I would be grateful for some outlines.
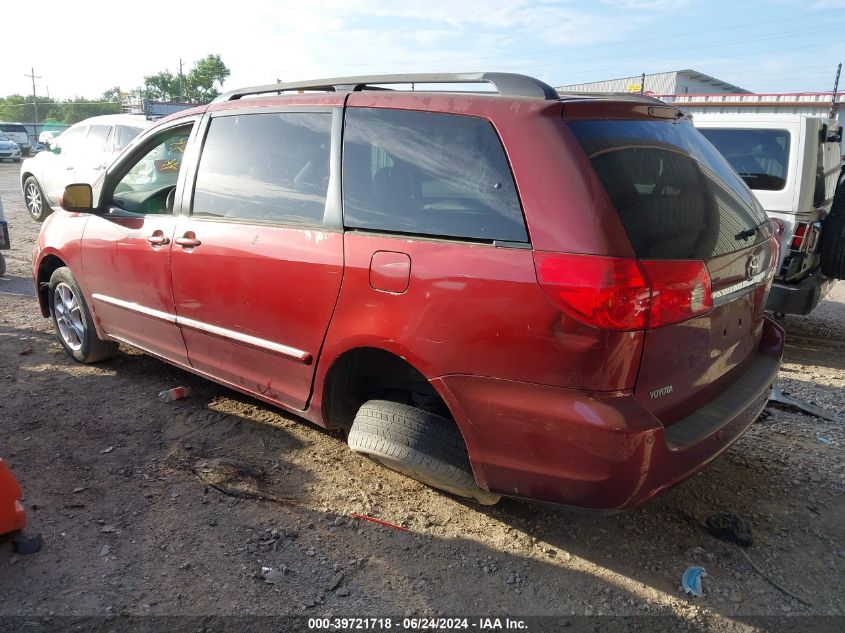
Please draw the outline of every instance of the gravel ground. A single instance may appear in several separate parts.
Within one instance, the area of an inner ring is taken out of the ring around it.
[[[25,490],[30,534],[42,533],[44,548],[32,556],[14,555],[8,538],[0,539],[0,615],[59,616],[258,614],[357,615],[669,615],[695,630],[802,630],[800,615],[845,616],[845,426],[786,409],[770,407],[743,438],[704,471],[635,512],[603,518],[508,499],[491,508],[462,503],[351,454],[341,438],[286,413],[124,348],[117,359],[93,367],[70,362],[36,309],[30,276],[30,254],[39,227],[26,216],[17,182],[18,165],[0,164],[0,190],[10,225],[12,250],[6,252],[9,269],[0,286],[0,448]],[[841,284],[812,317],[785,319],[791,337],[779,382],[785,391],[845,415],[845,284]],[[747,549],[709,536],[701,524],[719,510],[735,513],[751,524],[754,543]],[[705,567],[704,598],[691,598],[679,590],[680,576],[690,564]],[[167,404],[157,401],[156,392],[178,385],[191,387],[191,398]],[[401,531],[350,518],[353,511],[408,527]],[[809,604],[775,588],[772,579]],[[642,617],[633,626],[651,630]],[[753,616],[769,617],[751,626]]]

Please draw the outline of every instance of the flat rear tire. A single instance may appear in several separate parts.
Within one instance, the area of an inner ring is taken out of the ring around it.
[[[348,437],[349,446],[355,452],[364,454],[390,469],[406,475],[425,484],[461,497],[472,499],[483,505],[492,505],[499,501],[500,496],[481,489],[475,481],[463,437],[453,421],[435,414],[404,404],[380,400],[371,400],[362,405],[356,416]]]

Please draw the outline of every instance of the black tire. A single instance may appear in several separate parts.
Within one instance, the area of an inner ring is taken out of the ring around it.
[[[54,271],[50,279],[48,294],[48,303],[51,317],[57,337],[68,355],[77,362],[88,364],[108,359],[117,353],[118,346],[116,342],[103,340],[99,338],[93,324],[93,319],[83,295],[70,269],[66,267],[60,267]]]
[[[1,252],[0,254],[0,277],[1,277],[5,274],[6,270],[6,263],[5,258]]]
[[[349,446],[353,451],[364,454],[385,466],[435,488],[466,498],[471,498],[484,505],[492,505],[499,501],[501,496],[482,490],[477,484],[473,475],[464,441],[454,422],[432,413],[403,404],[379,400],[371,400],[362,405],[356,416],[348,437]]]
[[[24,187],[24,197],[26,206],[30,216],[34,220],[38,222],[42,222],[52,213],[52,209],[48,203],[38,182],[34,176],[30,176],[25,180]]]
[[[821,257],[820,266],[823,274],[834,279],[845,279],[845,186],[840,184],[833,200],[830,213],[823,223],[820,251]]]

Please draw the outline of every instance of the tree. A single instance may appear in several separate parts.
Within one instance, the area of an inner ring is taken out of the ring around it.
[[[189,101],[201,104],[210,102],[221,93],[214,85],[219,83],[220,89],[231,71],[223,63],[219,54],[210,54],[204,58],[195,62],[194,68],[188,74],[186,79]]]
[[[153,75],[144,77],[145,89],[145,97],[157,100],[171,101],[179,99],[180,91],[180,78],[166,70]]]
[[[33,97],[14,94],[0,99],[0,120],[27,122],[34,122],[34,116]],[[53,106],[55,100],[47,97],[40,96],[36,97],[38,109],[38,122],[45,120],[55,113]]]
[[[81,97],[76,97],[59,104],[61,114],[60,118],[68,124],[72,124],[87,118],[94,116],[119,113],[122,106],[118,103],[111,103],[100,100],[91,100]]]
[[[230,70],[224,64],[219,54],[211,54],[195,62],[193,67],[184,78],[183,86],[183,78],[166,70],[160,72],[154,75],[145,76],[145,97],[158,100],[171,101],[186,100],[193,103],[201,104],[208,103],[220,94],[218,87],[222,89],[222,84],[230,74]]]
[[[122,102],[124,94],[121,90],[120,86],[116,86],[103,92],[102,97],[102,101],[113,102]]]

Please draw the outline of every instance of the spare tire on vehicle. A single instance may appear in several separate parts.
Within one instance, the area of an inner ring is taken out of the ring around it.
[[[831,212],[822,224],[821,246],[820,250],[821,258],[820,265],[822,273],[826,276],[836,279],[845,279],[845,185],[839,184],[831,208]]]
[[[466,498],[471,498],[484,505],[492,505],[499,501],[500,496],[481,489],[475,481],[464,441],[454,422],[438,415],[405,404],[379,400],[371,400],[362,405],[356,416],[348,437],[348,444],[353,451],[365,454],[385,466],[435,488]]]

